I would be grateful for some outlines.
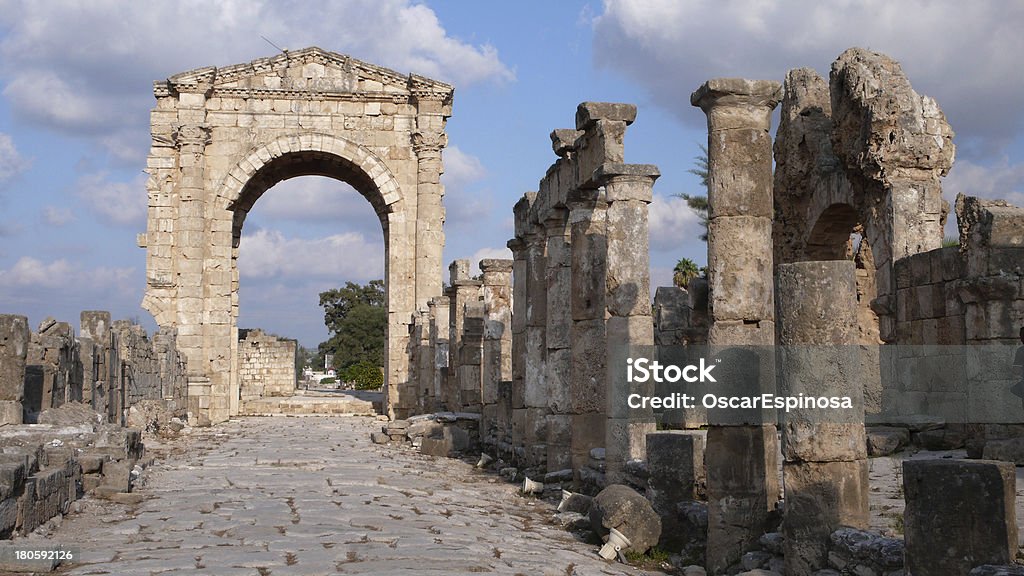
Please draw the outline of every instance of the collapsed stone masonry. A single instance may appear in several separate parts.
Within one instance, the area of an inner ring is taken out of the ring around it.
[[[1008,564],[1016,557],[1015,478],[1007,464],[981,460],[908,461],[904,467],[906,541],[869,534],[867,455],[871,431],[864,422],[893,424],[921,448],[967,448],[970,455],[1024,460],[1024,443],[1013,436],[1018,427],[974,400],[1012,386],[1018,374],[999,369],[994,379],[972,372],[970,346],[989,355],[993,345],[1016,345],[1024,318],[1024,210],[1002,202],[963,197],[958,200],[959,245],[941,247],[950,206],[942,198],[941,181],[954,162],[953,133],[936,101],[915,92],[895,59],[855,47],[836,59],[828,81],[807,68],[791,70],[782,82],[735,79],[711,79],[690,98],[707,115],[709,168],[708,273],[685,288],[661,287],[649,301],[647,207],[657,171],[653,166],[623,164],[623,136],[636,111],[625,104],[585,103],[578,107],[576,130],[555,130],[550,137],[557,157],[535,192],[526,193],[514,206],[513,261],[481,261],[482,277],[471,278],[468,260],[451,264],[449,289],[414,316],[410,373],[417,374],[412,411],[477,413],[482,450],[533,478],[592,493],[607,485],[624,482],[646,490],[666,529],[661,543],[716,575],[760,568],[794,576],[843,572],[863,574],[967,574],[975,567]],[[862,417],[833,423],[771,414],[739,422],[702,411],[654,413],[624,409],[627,390],[614,379],[628,345],[654,345],[659,359],[676,364],[685,346],[786,348],[778,366],[774,354],[753,358],[760,393],[819,394],[824,381],[854,398]],[[960,369],[964,388],[936,390],[935,370]],[[781,123],[773,142],[770,133],[772,111],[781,104]],[[823,345],[829,357],[800,357],[804,348]],[[670,430],[654,431],[655,417]]]
[[[112,322],[109,312],[88,311],[81,313],[81,329],[77,337],[70,324],[47,319],[32,333],[24,316],[0,314],[0,416],[0,538],[29,533],[54,516],[67,512],[71,503],[87,492],[108,496],[129,491],[135,468],[143,457],[140,427],[181,429],[187,416],[186,363],[177,349],[174,330],[160,330],[150,338],[140,326],[124,320]]]

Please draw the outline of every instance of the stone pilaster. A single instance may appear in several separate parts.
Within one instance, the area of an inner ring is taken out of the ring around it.
[[[530,208],[525,236],[526,248],[526,271],[527,283],[526,292],[525,369],[522,407],[514,407],[513,420],[513,442],[517,449],[521,449],[523,462],[527,467],[546,466],[547,417],[548,391],[546,368],[547,305],[546,256],[547,239],[539,218],[539,205],[535,202]]]
[[[786,507],[784,524],[786,574],[805,576],[828,567],[829,536],[842,525],[867,530],[869,521],[868,498],[868,472],[861,377],[858,369],[857,288],[853,260],[779,264],[777,271],[777,293],[779,297],[780,393],[787,396],[837,397],[850,396],[854,410],[795,410],[784,413],[782,444]]]
[[[511,357],[512,337],[512,273],[514,264],[512,260],[496,259],[483,259],[479,264],[483,277],[484,324],[483,329],[483,351],[481,365],[481,397],[482,405],[480,429],[480,436],[483,443],[489,445],[496,445],[500,431],[499,401],[502,383],[512,381]]]
[[[446,213],[442,203],[444,187],[439,178],[443,172],[442,151],[447,144],[447,136],[444,131],[445,117],[437,112],[426,112],[422,110],[417,117],[417,131],[412,134],[413,148],[417,161],[417,212],[415,246],[416,259],[415,270],[417,306],[424,306],[430,298],[441,295],[442,290],[440,273],[442,264],[442,256],[445,239],[443,228]],[[421,108],[426,109],[422,106],[428,102],[420,101]]]
[[[622,482],[626,462],[632,459],[646,460],[646,436],[656,429],[652,410],[629,409],[626,398],[633,392],[649,397],[653,392],[653,382],[640,389],[626,383],[626,360],[638,351],[653,351],[654,339],[650,297],[649,260],[648,206],[652,200],[652,186],[660,174],[656,166],[610,163],[595,171],[595,178],[604,187],[607,204],[607,260],[605,274],[607,345],[606,359],[608,363],[606,373],[607,403],[606,452],[606,479],[609,484]]]
[[[711,323],[709,342],[714,350],[729,346],[770,346],[775,344],[772,241],[772,143],[769,131],[772,111],[782,97],[779,82],[738,79],[712,79],[691,95],[691,103],[706,112],[708,125],[709,195],[708,260],[710,292],[709,313]],[[707,487],[709,506],[709,523],[706,565],[710,573],[720,573],[740,560],[742,554],[754,546],[766,528],[765,524],[778,499],[776,427],[754,421],[728,426],[716,425],[715,416],[709,414]],[[774,370],[765,350],[755,379],[762,389],[774,386]],[[742,467],[730,465],[729,460],[744,462]]]

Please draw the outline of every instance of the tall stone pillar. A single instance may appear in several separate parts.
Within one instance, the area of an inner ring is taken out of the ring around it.
[[[538,194],[534,192],[527,192],[514,206],[515,238],[508,241],[507,245],[513,254],[513,302],[512,325],[512,383],[507,398],[503,393],[499,399],[499,411],[503,426],[504,436],[499,441],[499,454],[511,461],[515,444],[513,429],[514,415],[523,410],[525,405],[524,395],[526,376],[526,344],[528,297],[528,263],[526,236],[530,209]]]
[[[444,402],[444,393],[447,388],[449,356],[449,299],[445,295],[432,298],[428,303],[429,317],[429,337],[430,347],[433,352],[432,364],[432,403],[429,409],[436,412],[445,409]]]
[[[603,189],[575,190],[569,201],[569,225],[571,233],[571,346],[570,397],[572,416],[571,460],[575,481],[580,481],[580,471],[587,466],[590,449],[604,446],[605,440],[607,399],[606,392],[606,362],[607,354],[605,288],[607,257],[607,205]]]
[[[500,388],[503,382],[511,382],[512,310],[512,279],[513,261],[502,259],[484,259],[479,263],[483,276],[484,325],[483,340],[483,351],[481,365],[481,398],[482,404],[480,430],[481,441],[488,445],[496,445],[499,432],[499,411]]]
[[[26,361],[31,335],[26,317],[13,315],[0,315],[0,424],[23,424],[23,407]]]
[[[445,210],[442,203],[444,188],[439,178],[443,172],[442,151],[447,144],[447,135],[443,132],[444,117],[438,114],[421,114],[417,118],[418,131],[413,134],[413,149],[417,159],[417,187],[416,258],[415,270],[417,306],[425,305],[429,298],[442,295],[441,277],[442,256],[445,239],[443,229]]]
[[[547,456],[546,468],[550,472],[572,469],[571,450],[572,424],[571,414],[570,379],[572,364],[571,339],[572,322],[571,305],[571,273],[570,230],[568,226],[568,209],[553,209],[544,223],[546,235],[546,301],[547,308],[546,331],[546,361],[545,374],[548,390],[547,436],[546,440]]]
[[[413,147],[417,162],[417,197],[415,235],[415,307],[424,307],[429,299],[442,294],[442,255],[445,239],[443,228],[445,213],[442,203],[444,189],[439,177],[443,173],[442,150],[447,146],[446,121],[451,114],[451,89],[438,89],[437,85],[419,81],[419,77],[411,76],[410,88],[416,108],[416,126],[412,135]]]
[[[467,390],[479,390],[479,383],[461,382],[463,373],[460,369],[464,358],[463,347],[465,328],[466,306],[479,300],[481,282],[471,278],[469,271],[470,267],[470,260],[460,259],[452,262],[449,269],[451,289],[449,362],[449,393],[446,401],[449,410],[460,411],[470,404],[479,403],[478,392],[472,399],[463,394]]]
[[[522,462],[527,467],[546,466],[546,457],[548,388],[546,375],[547,297],[546,264],[546,235],[539,221],[538,204],[534,203],[530,206],[526,236],[526,275],[527,279],[525,349],[526,354],[522,409],[513,412],[513,443],[522,450]]]
[[[629,409],[626,398],[633,392],[649,397],[653,391],[653,383],[648,382],[644,389],[637,389],[625,380],[627,358],[641,351],[653,351],[654,339],[650,300],[648,206],[652,200],[652,186],[660,174],[656,166],[613,163],[603,165],[594,175],[605,189],[607,204],[607,261],[605,275],[607,338],[607,367],[606,376],[608,420],[606,426],[606,479],[609,484],[622,482],[626,462],[632,459],[646,460],[646,436],[657,429],[652,410]]]
[[[854,261],[836,260],[780,264],[777,270],[777,293],[779,297],[780,393],[786,396],[836,397],[850,396],[853,410],[816,409],[787,411],[784,415],[782,434],[783,467],[786,503],[784,524],[786,573],[795,576],[807,576],[828,566],[829,537],[840,525],[867,529],[869,521],[868,496],[868,468],[864,427],[863,390],[858,358],[857,293]]]
[[[774,344],[774,317],[772,235],[773,198],[772,191],[772,145],[770,133],[771,112],[781,99],[781,86],[778,82],[737,79],[711,79],[691,95],[691,103],[706,112],[708,125],[709,191],[708,262],[710,291],[709,312],[711,324],[708,340],[714,351],[730,346],[770,346]],[[777,460],[777,440],[775,424],[761,424],[758,418],[742,421],[716,422],[722,416],[710,414],[706,456],[709,523],[706,565],[710,574],[720,574],[739,561],[743,553],[756,544],[778,499]],[[756,382],[769,391],[774,388],[774,373],[766,351],[762,351]]]

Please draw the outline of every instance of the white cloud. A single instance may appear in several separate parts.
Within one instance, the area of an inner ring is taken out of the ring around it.
[[[442,182],[445,186],[446,228],[452,229],[461,228],[476,228],[482,220],[489,218],[494,208],[494,196],[488,189],[481,190],[473,186],[487,176],[487,171],[477,157],[464,152],[455,145],[445,149],[444,158],[445,172],[442,176]]]
[[[943,183],[944,196],[952,203],[958,193],[985,198],[1002,199],[1024,208],[1024,164],[1012,164],[1004,157],[989,166],[985,166],[961,159],[956,162]]]
[[[51,226],[59,227],[75,221],[75,215],[68,209],[48,205],[43,207],[42,212],[42,218],[45,223]]]
[[[61,132],[99,136],[115,155],[125,158],[124,139],[109,136],[147,123],[147,111],[154,103],[149,87],[153,80],[203,66],[236,64],[276,52],[259,37],[265,36],[281,46],[294,48],[317,45],[404,72],[414,72],[464,86],[476,83],[514,81],[514,75],[490,45],[472,45],[449,36],[430,7],[407,0],[348,0],[326,4],[264,0],[213,2],[194,0],[169,3],[145,3],[112,0],[84,3],[71,0],[44,2],[6,1],[0,15],[0,26],[5,32],[0,45],[0,69],[6,77],[5,93],[15,113]]]
[[[56,289],[70,286],[84,287],[97,293],[113,286],[123,286],[132,276],[134,268],[119,268],[101,267],[93,269],[87,269],[78,264],[72,263],[65,259],[59,259],[49,262],[26,256],[21,258],[10,268],[0,272],[0,286],[8,288]]]
[[[469,258],[471,265],[471,274],[477,275],[482,272],[479,267],[480,261],[484,259],[513,259],[513,253],[506,247],[486,247],[478,250]]]
[[[649,208],[649,221],[650,243],[651,250],[655,252],[670,252],[674,254],[679,253],[684,245],[695,245],[701,242],[698,237],[703,231],[698,215],[691,210],[684,199],[677,197],[667,197],[659,194],[655,194]]]
[[[256,204],[253,213],[273,219],[300,221],[320,221],[353,223],[362,222],[368,219],[379,229],[378,219],[369,203],[356,190],[346,183],[326,177],[302,177],[288,180],[279,183],[265,193]]]
[[[365,237],[357,233],[345,233],[317,239],[290,238],[278,231],[261,229],[249,234],[243,234],[240,244],[239,271],[243,277],[259,279],[294,277],[296,281],[314,278],[331,278],[340,283],[346,280],[365,281],[383,277],[384,261],[383,242],[368,242]]]
[[[148,199],[144,176],[139,176],[128,182],[109,181],[109,173],[102,171],[81,176],[77,181],[75,193],[103,220],[114,225],[145,227]]]
[[[687,95],[710,77],[733,76],[781,80],[788,69],[810,65],[826,76],[832,61],[844,50],[855,45],[886,53],[900,61],[917,92],[936,97],[959,136],[960,152],[997,150],[1009,143],[1024,125],[1024,111],[1019,104],[1019,95],[1024,89],[1024,75],[1014,74],[1024,49],[1024,36],[1018,32],[1024,17],[1024,4],[999,2],[963,2],[959,0],[927,0],[842,2],[741,0],[725,1],[701,0],[605,0],[603,13],[594,20],[594,62],[618,70],[645,86],[655,102],[693,126],[704,125],[704,115],[689,106]]]
[[[0,132],[0,186],[24,170],[29,166],[29,161],[23,158],[15,146],[11,138],[6,134]]]

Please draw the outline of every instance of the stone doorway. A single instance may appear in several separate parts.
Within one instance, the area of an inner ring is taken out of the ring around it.
[[[189,361],[188,409],[199,423],[220,423],[238,412],[237,336],[238,302],[238,247],[245,216],[264,192],[278,182],[304,175],[326,176],[350,183],[374,208],[384,232],[388,320],[385,362],[385,411],[401,418],[415,405],[405,356],[413,313],[440,294],[444,218],[441,153],[446,144],[445,123],[451,112],[453,87],[416,75],[405,75],[315,47],[228,67],[196,69],[153,84],[157,104],[151,115],[152,146],[147,164],[149,205],[147,231],[138,241],[147,251],[147,288],[143,304],[161,327],[177,328],[179,347]]]

